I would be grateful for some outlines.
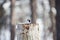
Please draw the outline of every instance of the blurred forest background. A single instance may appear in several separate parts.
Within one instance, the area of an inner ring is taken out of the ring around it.
[[[60,1],[58,0],[0,0],[0,40],[60,40]]]

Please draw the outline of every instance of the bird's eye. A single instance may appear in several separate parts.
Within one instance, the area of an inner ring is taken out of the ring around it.
[[[31,22],[29,19],[26,21]]]

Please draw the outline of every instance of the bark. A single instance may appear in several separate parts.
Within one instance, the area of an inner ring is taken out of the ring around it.
[[[50,8],[51,6],[50,15],[52,23],[52,27],[53,37],[54,40],[58,40],[55,38],[57,37],[56,34],[56,18],[55,20],[56,14],[55,4],[55,0],[49,0],[50,2]]]
[[[37,0],[30,0],[31,8],[32,15],[31,13],[32,17],[30,18],[32,19],[32,23],[35,24],[36,24],[37,12],[36,13],[37,4],[36,6],[37,1],[36,3]]]
[[[14,12],[15,0],[11,0],[11,17],[12,15],[11,20],[11,40],[14,40],[15,36],[15,25],[13,24],[14,22]]]

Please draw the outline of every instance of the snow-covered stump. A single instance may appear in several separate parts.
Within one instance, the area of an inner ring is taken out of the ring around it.
[[[40,31],[42,30],[40,28],[38,24],[28,24],[28,25],[27,24],[20,24],[20,26],[17,26],[18,29],[16,29],[16,35],[17,37],[15,37],[15,40],[42,40],[40,39],[41,35],[40,35]],[[17,37],[19,37],[17,38]],[[19,29],[19,30],[18,30]]]
[[[39,25],[37,24],[32,24],[29,26],[29,30],[27,34],[28,36],[28,40],[40,40],[40,32]]]

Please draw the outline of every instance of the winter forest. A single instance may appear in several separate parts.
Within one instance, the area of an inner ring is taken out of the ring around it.
[[[60,40],[59,36],[60,38],[59,34],[60,36],[60,29],[59,31],[60,27],[59,26],[60,22],[59,19],[60,21],[59,14],[60,16],[59,12],[60,13],[59,11],[60,7],[59,3],[60,4],[59,0],[0,0],[0,40]]]

